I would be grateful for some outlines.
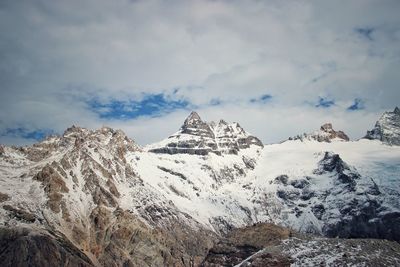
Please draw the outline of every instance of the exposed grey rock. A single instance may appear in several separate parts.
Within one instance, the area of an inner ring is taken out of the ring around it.
[[[318,169],[313,172],[320,175],[326,173],[335,173],[336,183],[346,184],[349,190],[354,191],[356,184],[356,179],[360,179],[360,176],[355,169],[350,167],[341,159],[339,155],[329,152],[325,152],[323,159],[319,163]]]
[[[148,151],[155,153],[176,154],[180,153],[184,154],[201,155],[206,155],[210,153],[214,153],[218,155],[225,154],[238,154],[239,150],[249,148],[253,145],[263,147],[262,141],[248,133],[237,123],[229,124],[223,120],[221,120],[217,123],[213,122],[209,123],[204,122],[196,112],[191,112],[191,114],[187,117],[179,131],[169,137],[165,140],[151,146]]]
[[[361,176],[356,169],[343,161],[339,155],[331,152],[325,152],[314,171],[314,177],[290,177],[286,175],[281,175],[275,178],[272,183],[277,184],[276,197],[280,204],[275,211],[282,216],[283,211],[286,216],[293,216],[291,221],[297,221],[296,225],[287,225],[299,231],[325,235],[330,237],[355,238],[383,238],[400,241],[400,213],[395,210],[389,210],[381,204],[382,200],[379,196],[381,194],[379,186],[371,179],[364,179],[361,184]],[[319,181],[323,183],[322,188],[320,183],[314,181]],[[272,202],[271,197],[268,202]]]
[[[274,183],[279,184],[287,185],[289,177],[286,175],[281,175],[277,176],[274,180]]]
[[[400,145],[400,110],[397,106],[393,112],[385,112],[381,117],[376,123],[374,128],[368,132],[364,138],[374,140],[372,139],[376,139],[381,141],[386,144],[391,145]]]
[[[331,123],[326,123],[321,126],[319,131],[315,131],[315,132],[307,134],[306,133],[292,137],[289,138],[289,140],[302,140],[300,141],[309,140],[315,140],[319,142],[332,142],[333,140],[340,141],[349,141],[349,137],[342,131],[335,131],[333,128]]]
[[[282,240],[287,239],[290,235],[290,230],[271,224],[262,223],[246,227],[231,230],[225,237],[221,238],[217,244],[209,251],[207,256],[201,265],[205,267],[224,266],[235,266],[267,246],[279,245]],[[291,264],[286,256],[282,257],[279,255],[275,254],[268,259],[266,257],[259,266],[288,266]]]
[[[27,222],[30,223],[35,222],[36,218],[37,217],[33,214],[24,210],[25,209],[21,209],[13,207],[10,205],[5,205],[4,204],[3,209],[9,211],[11,215],[12,216],[16,217],[18,220],[22,220]]]
[[[10,196],[8,194],[0,192],[0,203],[6,201],[10,199]]]

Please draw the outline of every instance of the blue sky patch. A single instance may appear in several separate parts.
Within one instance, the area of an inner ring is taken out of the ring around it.
[[[49,129],[45,129],[31,130],[21,127],[19,128],[8,128],[1,132],[0,136],[9,136],[18,137],[26,139],[39,141],[43,140],[47,136],[54,134],[54,131]]]
[[[370,27],[366,27],[364,28],[357,28],[356,27],[355,32],[364,38],[369,39],[367,40],[373,41],[373,39],[372,35],[375,30],[375,29]]]
[[[364,103],[364,101],[362,99],[356,98],[351,106],[348,107],[347,110],[352,111],[361,110],[365,108]]]
[[[265,103],[269,101],[271,98],[272,100],[272,96],[268,94],[264,94],[257,98],[254,98],[250,99],[250,102],[253,103]]]
[[[328,108],[332,106],[333,105],[335,105],[335,101],[334,100],[326,99],[328,98],[319,97],[319,99],[316,105],[315,106],[315,107]]]
[[[156,116],[164,113],[168,113],[174,110],[179,109],[186,108],[189,106],[189,102],[185,100],[174,100],[167,97],[163,94],[149,94],[139,101],[132,99],[122,101],[117,99],[112,99],[107,102],[102,102],[95,98],[85,102],[88,105],[89,109],[98,114],[100,118],[108,119],[112,119],[123,120],[136,118],[142,116]]]

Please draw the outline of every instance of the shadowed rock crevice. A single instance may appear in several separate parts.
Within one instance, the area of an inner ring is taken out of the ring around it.
[[[23,267],[34,267],[51,266],[74,267],[78,266],[83,267],[92,267],[94,266],[90,259],[62,235],[57,236],[41,231],[34,230],[26,228],[16,228],[0,227],[0,262],[2,267],[14,267],[18,266]]]

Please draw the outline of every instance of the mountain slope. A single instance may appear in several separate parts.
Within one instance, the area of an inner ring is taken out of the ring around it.
[[[204,123],[196,113],[191,113],[178,132],[160,143],[141,148],[121,131],[105,127],[94,131],[72,126],[61,136],[53,136],[30,147],[2,147],[0,158],[0,225],[5,233],[21,228],[47,236],[60,236],[61,243],[71,245],[71,251],[82,251],[88,259],[83,261],[98,266],[125,265],[130,266],[185,266],[198,265],[219,237],[233,229],[261,222],[275,223],[298,231],[334,237],[368,237],[400,240],[400,205],[398,200],[400,192],[400,147],[387,145],[377,140],[364,140],[344,142],[321,142],[315,139],[289,140],[283,143],[263,146],[257,138],[249,134],[236,123]]]
[[[393,112],[385,112],[381,117],[376,123],[374,128],[370,132],[369,130],[364,138],[374,140],[372,139],[376,139],[390,145],[400,145],[400,110],[397,106]]]

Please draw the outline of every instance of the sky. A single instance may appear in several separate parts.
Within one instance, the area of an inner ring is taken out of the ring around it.
[[[139,144],[143,145],[159,141],[178,130],[193,109],[206,121],[223,119],[238,122],[248,131],[267,143],[279,142],[297,134],[314,131],[326,122],[332,122],[335,129],[345,131],[353,140],[361,137],[372,127],[383,112],[400,105],[400,0],[277,1],[229,1],[81,0],[56,1],[50,0],[0,0],[0,143],[10,145],[24,145],[36,142],[50,134],[59,134],[72,125],[95,129],[105,126],[121,129]]]

